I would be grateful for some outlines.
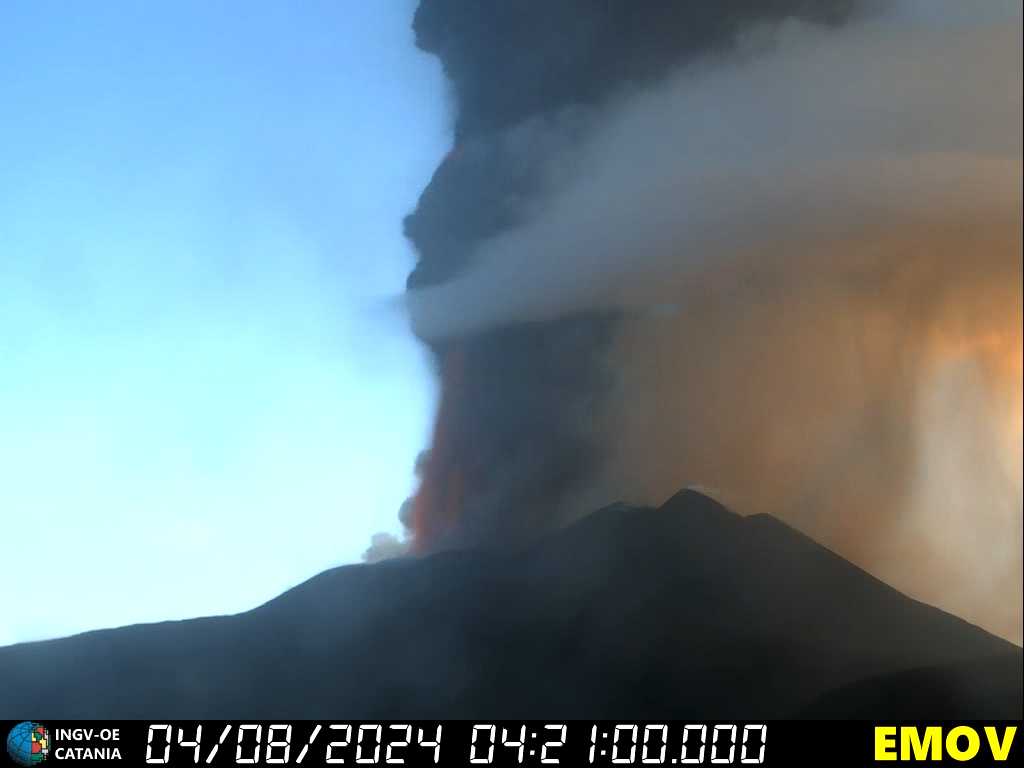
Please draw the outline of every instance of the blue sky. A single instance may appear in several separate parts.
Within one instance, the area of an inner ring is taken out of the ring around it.
[[[413,487],[412,461],[427,439],[435,391],[425,354],[381,298],[400,292],[413,258],[399,225],[450,143],[443,79],[436,61],[413,48],[410,24],[414,2],[65,3],[24,1],[5,5],[0,41],[0,334],[0,592],[18,603],[0,619],[0,645],[100,627],[249,609],[327,567],[358,560],[374,531],[398,531],[397,508]]]

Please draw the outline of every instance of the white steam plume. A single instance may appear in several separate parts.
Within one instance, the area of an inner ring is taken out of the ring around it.
[[[740,511],[777,513],[896,586],[1019,642],[1021,638],[1021,323],[1022,34],[1020,4],[905,3],[834,31],[788,22],[746,36],[729,56],[709,57],[647,90],[624,94],[588,119],[587,134],[548,168],[544,190],[522,226],[482,243],[470,267],[447,283],[414,292],[406,299],[418,334],[433,339],[596,308],[626,309],[608,364],[618,377],[599,425],[610,447],[606,462],[577,500],[581,512],[613,498],[656,503],[688,481],[715,488]]]

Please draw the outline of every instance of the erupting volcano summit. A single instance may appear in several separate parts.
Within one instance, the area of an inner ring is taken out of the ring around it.
[[[127,627],[0,649],[0,717],[239,718],[663,718],[678,720],[813,717],[945,720],[1022,717],[1021,595],[1021,29],[1019,7],[1006,19],[963,17],[968,4],[908,3],[902,14],[853,0],[421,0],[413,24],[418,47],[439,57],[452,87],[455,143],[403,225],[419,256],[405,293],[414,327],[436,359],[442,393],[418,491],[407,507],[411,551],[387,561],[334,568],[243,614]]]

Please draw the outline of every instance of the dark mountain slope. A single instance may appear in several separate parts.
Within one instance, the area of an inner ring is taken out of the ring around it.
[[[659,509],[610,506],[538,543],[516,551],[449,551],[429,558],[343,567],[322,573],[255,610],[240,615],[126,627],[0,649],[0,718],[155,717],[326,717],[337,718],[532,717],[730,717],[845,716],[948,718],[1021,716],[1022,650],[954,617],[905,597],[771,517],[740,518],[700,494],[684,491]]]

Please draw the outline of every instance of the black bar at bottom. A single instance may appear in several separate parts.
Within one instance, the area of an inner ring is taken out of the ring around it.
[[[274,765],[427,766],[569,766],[802,765],[832,766],[969,765],[1021,765],[1020,721],[930,722],[802,721],[723,722],[509,721],[320,722],[316,721],[0,721],[11,765],[32,765],[51,760],[95,764],[190,766]]]

